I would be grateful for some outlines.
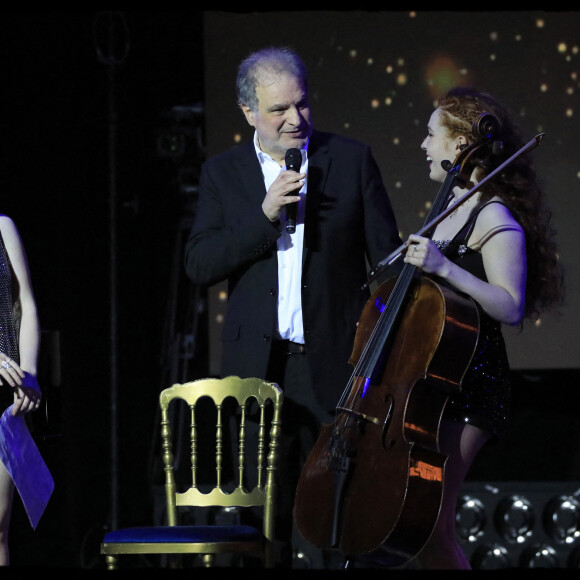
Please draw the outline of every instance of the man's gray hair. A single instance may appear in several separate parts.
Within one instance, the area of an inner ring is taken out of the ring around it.
[[[308,85],[308,75],[306,67],[303,61],[292,49],[285,47],[270,47],[254,52],[239,65],[237,81],[238,106],[245,105],[253,111],[258,111],[258,100],[256,94],[256,87],[260,82],[261,73],[276,75],[283,73],[288,73],[300,79],[307,91]]]

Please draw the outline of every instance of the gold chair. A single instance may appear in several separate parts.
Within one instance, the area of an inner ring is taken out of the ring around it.
[[[165,476],[165,489],[168,525],[119,529],[106,534],[101,545],[101,553],[105,555],[108,569],[116,569],[118,554],[201,554],[204,567],[214,566],[216,554],[259,554],[265,567],[274,567],[275,559],[273,546],[274,534],[275,474],[283,395],[278,385],[255,378],[242,379],[234,376],[221,379],[204,379],[174,385],[160,393],[162,454]],[[211,506],[221,506],[225,508],[249,508],[262,505],[263,511],[262,526],[255,527],[241,524],[223,525],[178,525],[178,509],[187,506],[194,509]],[[189,407],[190,425],[189,435],[191,451],[191,480],[184,491],[177,491],[171,424],[175,423],[170,412],[170,403],[178,398],[184,400]],[[200,481],[200,453],[207,448],[208,442],[200,439],[201,431],[200,419],[205,425],[211,415],[215,442],[215,481],[209,485]],[[226,431],[233,415],[238,435],[237,463],[233,465],[234,481],[232,490],[227,490],[224,475],[224,462],[226,446],[231,444]],[[258,441],[251,441],[248,435],[251,412],[255,412]],[[256,452],[256,474],[249,473],[250,451]],[[211,413],[204,411],[202,400],[213,402]]]

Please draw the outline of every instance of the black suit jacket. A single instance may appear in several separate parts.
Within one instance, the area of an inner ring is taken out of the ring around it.
[[[334,409],[353,370],[349,363],[358,319],[369,295],[360,289],[367,279],[366,257],[373,267],[401,244],[394,215],[377,166],[368,146],[339,136],[315,131],[309,141],[302,284],[302,305],[306,347],[318,400],[329,412]],[[272,340],[276,336],[278,279],[276,239],[281,235],[281,223],[269,221],[260,207],[266,193],[263,176],[251,141],[208,160],[202,169],[199,198],[194,224],[186,246],[185,261],[187,274],[196,283],[209,285],[227,278],[229,295],[227,312],[222,334],[223,345],[221,375],[231,375],[265,377]]]

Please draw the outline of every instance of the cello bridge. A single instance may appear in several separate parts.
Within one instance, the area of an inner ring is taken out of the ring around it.
[[[336,410],[349,414],[350,416],[360,420],[372,423],[376,425],[380,425],[381,421],[377,418],[354,410],[342,407],[337,407]]]

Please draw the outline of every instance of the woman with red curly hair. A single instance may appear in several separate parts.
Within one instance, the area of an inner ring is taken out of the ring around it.
[[[451,396],[443,414],[439,435],[440,451],[448,456],[445,474],[442,507],[432,535],[412,565],[427,569],[470,569],[470,564],[457,541],[455,533],[455,513],[458,493],[475,456],[490,437],[501,434],[509,420],[510,370],[501,328],[501,324],[520,325],[525,317],[533,318],[561,302],[563,295],[563,277],[558,259],[549,212],[545,207],[543,194],[528,156],[522,155],[489,181],[437,225],[431,238],[410,235],[404,260],[474,300],[480,316],[480,332],[474,356],[465,375],[460,393]],[[525,145],[508,110],[494,96],[465,88],[455,88],[439,100],[428,124],[428,134],[420,146],[427,155],[431,180],[443,183],[447,175],[444,161],[454,161],[464,148],[482,139],[477,133],[477,120],[485,116],[492,122],[495,140],[503,142],[503,151],[486,151],[475,167],[467,184],[454,186],[450,205],[497,167]]]

